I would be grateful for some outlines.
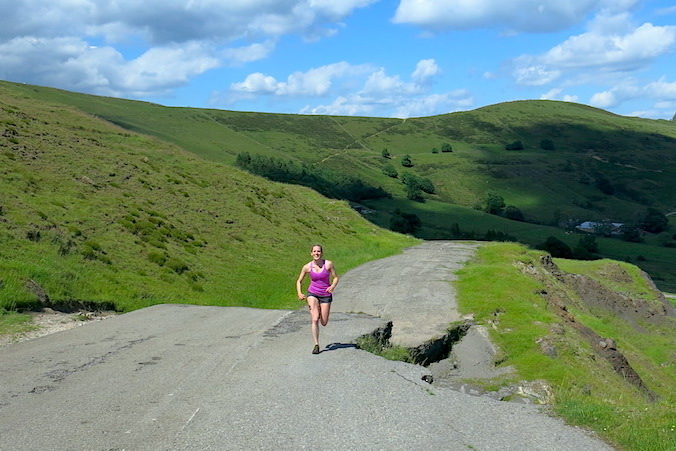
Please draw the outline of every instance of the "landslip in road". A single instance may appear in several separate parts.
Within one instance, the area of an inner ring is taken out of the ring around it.
[[[376,268],[401,284],[418,283],[408,257],[415,255],[436,255],[421,267],[429,264],[442,282],[451,276],[452,265],[444,263],[456,249],[447,243],[427,243],[402,253],[407,273],[401,275],[396,256],[364,265],[343,277],[329,326],[322,329],[323,351],[312,356],[308,312],[171,305],[155,306],[52,335],[0,348],[0,450],[90,449],[153,449],[418,449],[543,450],[610,449],[603,442],[542,412],[539,408],[467,395],[421,381],[427,370],[419,366],[386,360],[358,349],[351,343],[359,336],[384,326],[385,320],[366,313],[339,312],[351,289],[368,294],[371,286],[356,287],[361,272]],[[397,311],[394,306],[382,312]]]

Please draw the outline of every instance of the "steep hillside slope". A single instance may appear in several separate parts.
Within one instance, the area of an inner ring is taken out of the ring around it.
[[[415,240],[377,228],[363,219],[343,201],[328,200],[305,188],[273,183],[225,165],[208,162],[173,145],[125,130],[66,106],[24,96],[2,84],[0,94],[0,307],[30,306],[42,301],[111,303],[117,309],[128,310],[160,302],[179,302],[267,307],[296,307],[294,281],[300,266],[309,259],[309,246],[316,241],[325,244],[328,257],[336,260],[341,271],[370,259],[393,253]]]

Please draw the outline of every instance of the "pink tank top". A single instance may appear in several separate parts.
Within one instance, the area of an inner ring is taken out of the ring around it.
[[[331,296],[331,294],[325,290],[330,286],[329,278],[330,280],[330,272],[326,268],[326,261],[320,272],[315,272],[313,269],[315,265],[313,261],[310,265],[310,272],[311,282],[309,287],[308,292],[321,296]]]

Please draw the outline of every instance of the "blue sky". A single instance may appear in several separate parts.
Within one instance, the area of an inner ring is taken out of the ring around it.
[[[625,115],[670,119],[676,111],[676,5],[673,0],[538,0],[143,0],[17,0],[0,2],[0,79],[55,87],[82,92],[151,101],[166,105],[272,112],[400,117],[425,116],[472,109],[501,102],[524,99],[552,99],[583,103]]]

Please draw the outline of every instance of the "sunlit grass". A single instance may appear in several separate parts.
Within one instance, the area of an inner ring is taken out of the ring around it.
[[[487,325],[492,339],[501,350],[500,365],[512,365],[517,369],[519,377],[529,380],[544,379],[551,384],[555,392],[554,410],[572,424],[591,428],[602,437],[621,448],[636,450],[658,450],[673,449],[676,444],[674,436],[673,391],[676,381],[673,365],[673,353],[676,343],[673,326],[643,324],[639,330],[609,312],[591,312],[577,308],[569,308],[575,318],[604,337],[612,337],[648,387],[660,396],[659,402],[649,402],[641,392],[618,376],[606,361],[595,357],[590,345],[573,329],[568,327],[548,309],[546,302],[537,294],[545,286],[519,269],[525,265],[537,267],[540,253],[515,244],[489,244],[480,248],[475,260],[459,271],[458,292],[459,307],[463,313],[474,313],[478,323]],[[568,271],[582,268],[610,286],[613,279],[602,276],[616,271],[617,262],[583,262],[556,260],[561,268]],[[633,277],[637,268],[622,264],[631,280],[618,286],[626,292],[646,296],[645,280]],[[547,337],[554,342],[557,352],[555,359],[546,355],[538,348],[537,339]],[[553,327],[560,329],[562,334],[552,334]]]

